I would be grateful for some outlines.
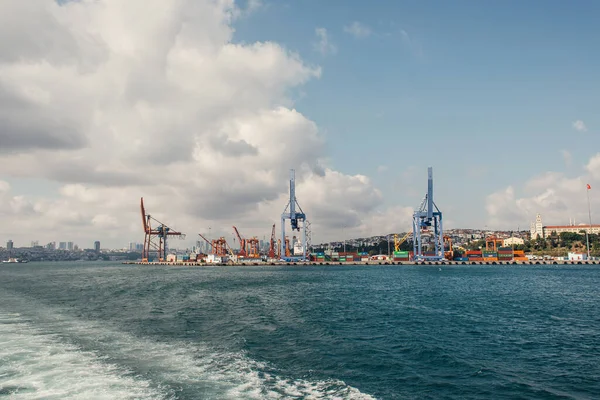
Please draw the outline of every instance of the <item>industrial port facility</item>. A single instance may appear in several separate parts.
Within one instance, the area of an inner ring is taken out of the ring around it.
[[[363,252],[311,252],[311,229],[307,215],[301,207],[296,197],[295,171],[290,169],[289,192],[289,199],[281,215],[280,226],[280,237],[276,237],[276,224],[271,225],[269,245],[261,248],[258,237],[245,237],[236,226],[231,226],[240,248],[234,249],[223,236],[214,239],[198,233],[208,251],[193,251],[181,256],[169,253],[168,244],[171,238],[185,238],[185,234],[170,227],[154,218],[146,211],[143,198],[139,201],[144,233],[144,240],[141,260],[135,263],[144,264],[177,265],[256,265],[265,263],[281,264],[377,263],[381,264],[398,263],[425,264],[452,263],[526,263],[530,261],[521,250],[515,250],[511,247],[503,246],[503,240],[493,236],[486,237],[485,249],[475,250],[458,249],[454,246],[450,237],[443,233],[443,213],[434,201],[433,169],[428,167],[427,191],[423,200],[413,214],[412,231],[402,234],[394,234],[394,251],[389,254],[374,255]],[[401,250],[401,246],[408,240],[412,241],[412,251]],[[292,236],[286,234],[288,229]]]

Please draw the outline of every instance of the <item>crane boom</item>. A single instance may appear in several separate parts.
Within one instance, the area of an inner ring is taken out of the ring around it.
[[[240,250],[238,254],[241,257],[245,257],[247,256],[246,251],[246,240],[242,238],[236,226],[233,226],[234,231],[239,241],[240,245]]]
[[[274,258],[276,254],[275,253],[275,245],[276,241],[275,234],[275,230],[276,224],[273,224],[272,228],[272,232],[271,234],[269,251],[268,256],[270,258]]]
[[[140,206],[141,210],[141,214],[143,225],[143,229],[146,234],[148,231],[148,225],[146,219],[146,215],[143,201],[143,197],[142,196]]]

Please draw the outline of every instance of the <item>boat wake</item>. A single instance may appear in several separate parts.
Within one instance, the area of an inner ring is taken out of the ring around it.
[[[303,399],[369,399],[373,398],[339,380],[333,379],[316,381],[279,376],[275,368],[254,360],[239,352],[218,351],[202,343],[192,342],[159,342],[126,333],[100,322],[71,318],[57,310],[19,299],[8,302],[0,302],[0,394],[7,394],[16,399],[34,397],[38,398],[151,399],[173,399],[207,397],[218,399],[264,399],[268,398]]]

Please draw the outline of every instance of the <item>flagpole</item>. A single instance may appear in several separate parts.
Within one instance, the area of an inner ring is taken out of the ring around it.
[[[590,257],[589,236],[590,233],[591,235],[592,225],[591,216],[590,201],[589,194],[590,186],[588,183],[586,192],[587,194],[588,209],[589,223],[589,231],[588,229],[586,233],[587,251],[587,258],[589,261]]]

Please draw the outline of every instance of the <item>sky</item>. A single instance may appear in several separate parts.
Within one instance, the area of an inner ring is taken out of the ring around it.
[[[596,22],[600,7],[598,1],[398,1],[142,0],[116,1],[1,0],[0,11],[0,242],[12,239],[18,247],[32,242],[72,241],[85,248],[100,240],[103,247],[122,247],[143,240],[139,203],[142,196],[149,214],[188,236],[178,246],[194,243],[199,233],[232,237],[234,224],[245,237],[268,238],[288,202],[289,169],[296,169],[297,200],[311,223],[314,243],[410,230],[412,213],[427,192],[427,167],[433,167],[435,203],[443,213],[444,228],[527,229],[539,212],[548,225],[588,222],[588,195],[593,220],[600,205],[600,133],[599,29]]]

